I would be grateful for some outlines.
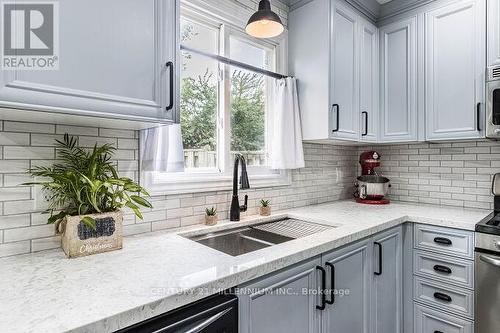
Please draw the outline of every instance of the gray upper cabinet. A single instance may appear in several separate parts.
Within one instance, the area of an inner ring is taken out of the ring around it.
[[[321,262],[319,258],[298,265],[240,288],[239,301],[239,333],[274,333],[279,332],[302,333],[319,333],[320,323],[320,311],[315,308],[319,305],[318,284],[320,278],[317,267]]]
[[[362,141],[374,142],[378,137],[378,29],[364,18],[345,2],[340,0],[312,0],[291,11],[289,15],[289,62],[291,74],[298,78],[300,107],[302,115],[303,140],[312,141],[338,140],[355,142]]]
[[[377,27],[365,20],[361,20],[359,28],[360,40],[360,66],[359,97],[361,116],[360,133],[361,141],[366,142],[375,142],[378,140],[379,116],[379,51],[379,33]]]
[[[373,237],[373,277],[372,298],[372,317],[373,329],[372,333],[398,333],[402,332],[403,322],[403,265],[402,257],[403,253],[402,230],[401,226],[389,230]]]
[[[357,80],[359,70],[358,63],[358,27],[359,15],[353,10],[339,1],[332,1],[332,19],[333,25],[332,29],[331,56],[331,68],[330,72],[332,85],[331,97],[332,105],[332,137],[356,141],[359,139],[359,116],[358,107],[359,101],[358,96],[359,92],[358,79]]]
[[[59,70],[49,71],[0,71],[0,107],[41,111],[40,117],[44,118],[53,113],[139,121],[169,123],[176,119],[178,69],[176,68],[177,44],[176,34],[178,18],[178,2],[171,0],[110,0],[105,2],[96,0],[59,1],[59,19],[60,43]]]
[[[323,260],[324,266],[328,268],[331,279],[327,279],[327,289],[334,289],[334,294],[333,304],[329,305],[324,312],[322,322],[322,333],[344,333],[348,332],[357,333],[366,333],[370,332],[370,299],[372,267],[372,249],[370,240],[365,240],[327,254],[323,255]]]
[[[484,107],[485,63],[486,17],[485,0],[456,1],[450,4],[425,13],[425,72],[426,136],[427,140],[454,139],[469,139],[482,137],[484,128],[481,124],[482,114]]]
[[[500,1],[487,1],[487,20],[488,24],[487,35],[488,35],[487,39],[488,45],[487,49],[488,51],[487,56],[488,62],[488,66],[500,66]]]
[[[380,86],[381,98],[380,105],[380,141],[385,142],[394,142],[417,141],[418,132],[417,117],[417,42],[416,17],[411,17],[380,27],[380,53],[381,57]]]

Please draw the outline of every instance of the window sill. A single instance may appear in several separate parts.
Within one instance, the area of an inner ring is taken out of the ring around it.
[[[181,194],[220,191],[227,191],[232,190],[232,176],[225,174],[182,174],[182,176],[167,177],[156,172],[141,172],[141,185],[148,190],[152,196]],[[282,186],[286,186],[291,185],[291,174],[288,170],[283,170],[278,173],[272,174],[249,174],[250,188],[262,188]]]

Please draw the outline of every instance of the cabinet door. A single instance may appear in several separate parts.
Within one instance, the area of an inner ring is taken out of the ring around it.
[[[332,289],[335,295],[333,304],[327,306],[326,310],[323,313],[322,326],[322,332],[327,333],[368,333],[370,329],[370,300],[371,270],[371,263],[372,249],[370,241],[366,240],[336,251],[330,253],[323,256],[324,267],[329,268],[327,271],[327,288]]]
[[[488,7],[487,11],[488,15],[487,20],[488,48],[488,66],[500,66],[500,1],[487,1],[487,5]]]
[[[398,333],[402,332],[403,305],[402,286],[403,281],[402,272],[402,227],[396,227],[373,237],[374,250],[373,255],[374,260],[373,265],[372,309],[372,315],[373,333]]]
[[[319,333],[320,313],[315,306],[320,304],[318,293],[320,275],[316,267],[321,263],[320,259],[315,259],[272,275],[261,280],[238,288],[239,308],[239,333],[274,333],[279,332],[302,333]]]
[[[379,83],[379,63],[378,30],[376,26],[364,20],[360,21],[360,78],[359,83],[360,87],[359,96],[361,121],[360,128],[360,137],[362,142],[376,142],[378,138],[379,118],[379,89],[378,91]]]
[[[426,121],[426,136],[427,140],[440,139],[465,139],[481,137],[484,126],[480,126],[481,110],[484,106],[485,65],[485,19],[486,13],[484,0],[472,0],[451,3],[451,4],[426,13],[425,18],[426,33],[425,43]]]
[[[9,107],[94,116],[143,120],[164,120],[173,119],[175,107],[167,111],[166,107],[175,96],[170,96],[170,82],[176,82],[177,70],[166,65],[171,60],[175,65],[176,41],[177,1],[167,0],[111,0],[107,1],[91,0],[73,0],[71,1],[59,1],[59,45],[59,69],[39,71],[32,70],[4,71],[0,72],[0,105]]]
[[[417,106],[416,101],[417,91],[416,32],[416,17],[412,17],[380,28],[381,58],[381,109],[380,113],[381,121],[381,130],[380,141],[385,142],[417,141]]]
[[[332,29],[331,58],[331,101],[332,105],[331,110],[331,133],[333,138],[352,140],[359,140],[359,120],[358,93],[359,89],[358,84],[357,74],[359,70],[358,65],[357,27],[358,15],[352,10],[338,1],[334,1],[332,7]]]

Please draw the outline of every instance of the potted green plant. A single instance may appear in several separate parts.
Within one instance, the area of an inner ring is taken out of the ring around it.
[[[45,180],[22,184],[26,185],[39,185],[48,196],[49,208],[43,213],[51,213],[47,223],[56,225],[56,230],[61,234],[63,250],[68,257],[75,257],[114,250],[122,248],[122,231],[123,217],[122,208],[127,207],[131,209],[139,219],[143,219],[140,207],[152,208],[151,203],[144,197],[150,197],[146,190],[129,178],[119,176],[112,158],[116,148],[109,144],[96,145],[91,149],[79,147],[77,139],[65,134],[63,140],[56,140],[56,146],[60,162],[56,163],[49,167],[43,166],[37,166],[28,171],[33,177],[40,177]]]
[[[260,202],[260,215],[263,216],[270,216],[271,214],[270,200],[261,199]]]
[[[206,212],[205,220],[206,224],[207,225],[211,226],[217,224],[218,218],[217,213],[217,209],[214,207],[209,207],[211,208],[206,208],[205,212]]]

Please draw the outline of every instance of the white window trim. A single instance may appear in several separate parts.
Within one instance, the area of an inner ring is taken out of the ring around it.
[[[141,185],[146,188],[153,195],[164,195],[232,190],[232,164],[227,153],[224,152],[218,155],[225,159],[221,162],[222,166],[220,172],[207,172],[202,170],[186,173],[162,173],[141,171],[140,176]],[[227,46],[227,40],[231,34],[236,37],[247,36],[241,21],[237,21],[230,15],[220,16],[221,7],[209,6],[205,1],[202,7],[196,0],[182,1],[180,10],[192,17],[198,17],[209,22],[213,20],[212,9],[220,15],[215,15],[217,19],[223,22],[223,29],[227,31],[222,33],[222,39],[219,44],[223,48]],[[261,188],[283,186],[289,186],[292,182],[290,170],[271,170],[267,168],[247,166],[251,188]],[[275,70],[283,73],[287,67],[287,32],[280,37],[255,44],[266,44],[275,48]],[[218,130],[229,131],[230,127],[230,118],[227,114],[229,110],[228,106],[223,106],[223,110],[227,110],[221,118],[223,123]],[[223,89],[220,98],[221,104],[227,103],[229,96],[225,96],[229,89]],[[230,136],[226,131],[225,138],[225,147],[230,145]],[[222,66],[225,76],[229,77],[229,66]],[[226,47],[224,54],[229,53]],[[226,150],[219,145],[218,149]],[[229,170],[225,170],[229,166]]]

